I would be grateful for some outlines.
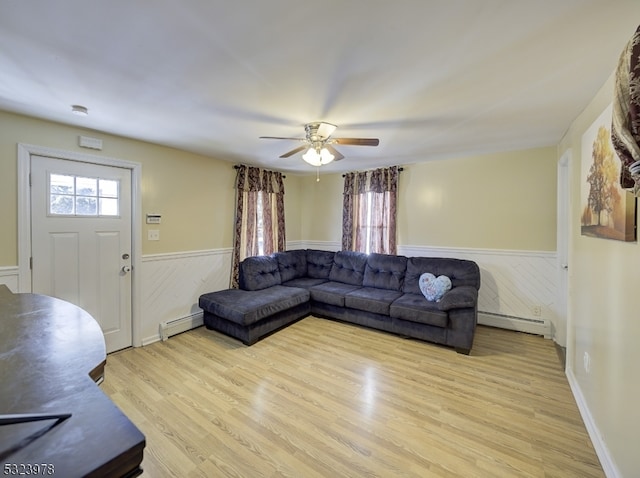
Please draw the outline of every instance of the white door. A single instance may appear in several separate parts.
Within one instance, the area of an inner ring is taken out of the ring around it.
[[[131,279],[131,208],[131,169],[100,165],[31,155],[31,168],[32,292],[53,296],[74,303],[92,315],[100,324],[105,336],[107,352],[118,350],[132,345]]]

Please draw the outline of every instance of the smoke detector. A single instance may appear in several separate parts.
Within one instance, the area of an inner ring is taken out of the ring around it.
[[[71,108],[72,113],[79,116],[87,116],[88,114],[88,110],[85,106],[79,105],[72,105]]]

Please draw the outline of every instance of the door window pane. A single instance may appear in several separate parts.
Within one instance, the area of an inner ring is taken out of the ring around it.
[[[74,196],[62,195],[57,195],[51,194],[50,199],[50,214],[61,215],[74,215]]]
[[[102,197],[114,198],[118,198],[119,182],[114,180],[99,179],[99,196]]]
[[[50,192],[53,194],[75,194],[75,185],[74,176],[63,175],[57,174],[50,174]]]
[[[119,181],[115,180],[49,173],[49,214],[56,216],[89,216],[114,217],[119,215]]]
[[[97,197],[97,178],[76,177],[76,194],[80,196],[88,196]]]
[[[89,216],[93,216],[97,215],[97,197],[87,197],[77,196],[76,199],[76,215]]]
[[[99,215],[104,216],[119,216],[119,207],[118,200],[114,198],[99,198]]]

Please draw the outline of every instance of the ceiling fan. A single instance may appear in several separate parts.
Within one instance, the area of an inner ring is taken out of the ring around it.
[[[307,150],[302,156],[303,160],[314,166],[319,166],[327,164],[334,160],[340,160],[344,158],[342,154],[334,148],[333,144],[347,145],[370,146],[378,146],[380,140],[376,138],[332,138],[331,136],[338,126],[325,122],[313,122],[305,125],[305,130],[306,134],[305,138],[274,137],[270,136],[261,136],[260,139],[274,139],[300,141],[305,143],[305,144],[283,154],[279,158],[286,158],[291,156],[306,149]]]

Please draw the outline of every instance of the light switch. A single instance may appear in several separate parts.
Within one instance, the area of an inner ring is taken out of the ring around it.
[[[151,241],[159,241],[160,239],[160,230],[154,229],[149,229],[148,232],[148,240]]]

